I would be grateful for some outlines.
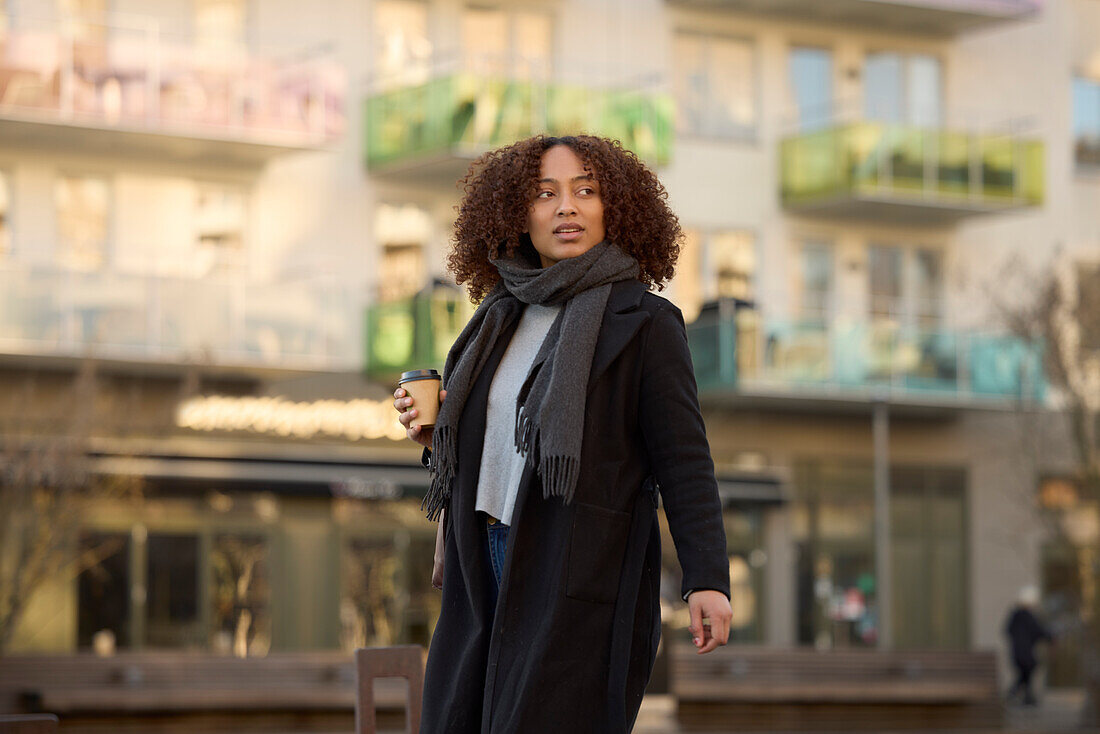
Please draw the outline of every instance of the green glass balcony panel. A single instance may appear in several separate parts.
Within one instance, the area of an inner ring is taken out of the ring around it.
[[[371,96],[365,102],[367,166],[377,167],[417,158],[451,155],[470,156],[538,133],[565,134],[588,132],[618,139],[641,158],[660,164],[671,158],[673,106],[670,96],[636,89],[604,89],[580,85],[550,84],[466,74],[458,74],[432,80],[420,85],[392,90]]]
[[[367,311],[367,344],[368,352],[367,363],[371,371],[400,371],[400,367],[413,363],[415,323],[413,308],[410,302],[376,305]]]
[[[1042,204],[1044,193],[1044,154],[1042,142],[1011,135],[987,135],[876,122],[860,122],[831,127],[786,138],[781,143],[781,193],[785,205],[795,207],[869,197],[887,197],[898,202],[922,205],[999,208]]]
[[[781,144],[781,159],[783,194],[785,202],[828,196],[843,191],[850,176],[849,168],[857,163],[853,152],[842,145],[843,131],[840,127],[812,132],[802,136],[785,139]]]
[[[903,327],[893,322],[828,324],[818,321],[766,321],[760,330],[738,330],[733,320],[719,321],[701,318],[687,328],[700,388],[737,390],[739,381],[803,390],[818,387],[835,395],[847,389],[858,395],[869,388],[886,387],[896,394],[962,401],[980,398],[1021,398],[1044,399],[1047,385],[1042,372],[1042,347],[1011,337]],[[737,364],[734,372],[724,362],[731,358]]]
[[[389,378],[402,371],[417,368],[442,368],[449,349],[473,313],[474,307],[459,290],[440,288],[413,298],[391,303],[377,304],[368,308],[366,315],[366,372],[373,376]]]

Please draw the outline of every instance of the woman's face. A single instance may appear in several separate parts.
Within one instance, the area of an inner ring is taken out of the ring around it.
[[[599,184],[570,147],[563,145],[557,145],[543,152],[537,191],[528,213],[527,231],[544,267],[548,267],[561,260],[580,255],[605,239],[603,208]]]

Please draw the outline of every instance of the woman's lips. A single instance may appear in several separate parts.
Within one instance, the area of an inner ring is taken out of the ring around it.
[[[584,233],[584,229],[577,229],[573,230],[555,231],[554,236],[561,240],[571,242],[580,238]]]

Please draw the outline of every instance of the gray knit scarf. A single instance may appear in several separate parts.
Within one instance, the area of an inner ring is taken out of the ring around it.
[[[542,268],[518,251],[515,258],[491,260],[502,278],[481,303],[448,352],[442,381],[448,395],[440,408],[432,440],[433,467],[430,487],[421,507],[433,521],[448,503],[457,466],[457,427],[471,389],[502,333],[520,316],[525,304],[563,305],[534,360],[517,399],[515,449],[536,465],[545,497],[560,496],[568,504],[572,499],[579,472],[587,383],[600,326],[613,282],[636,278],[640,271],[637,261],[614,245],[603,241],[582,254]]]

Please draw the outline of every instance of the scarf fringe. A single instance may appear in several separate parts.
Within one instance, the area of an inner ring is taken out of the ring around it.
[[[572,501],[580,466],[579,458],[570,456],[560,455],[542,457],[540,462],[539,473],[542,482],[544,499],[553,496],[562,497],[565,504],[570,504]]]
[[[438,521],[441,511],[449,505],[457,461],[456,437],[454,429],[449,426],[436,425],[433,435],[433,470],[429,488],[422,502],[420,509],[426,512],[429,520]]]
[[[517,452],[524,456],[528,456],[534,447],[537,430],[537,425],[531,418],[530,414],[525,409],[521,402],[517,401],[514,437],[514,446]]]

